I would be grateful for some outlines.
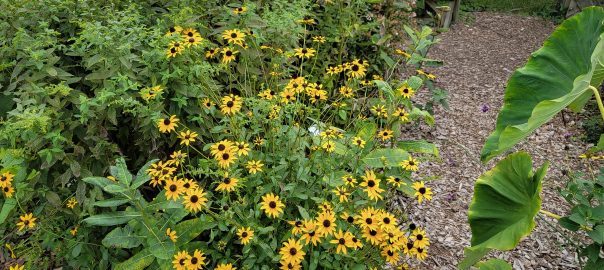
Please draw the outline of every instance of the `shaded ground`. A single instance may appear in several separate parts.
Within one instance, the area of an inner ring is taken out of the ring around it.
[[[463,257],[463,248],[468,246],[471,235],[467,221],[467,209],[472,197],[474,181],[485,171],[494,166],[495,160],[484,165],[479,162],[479,153],[486,138],[494,128],[497,114],[502,104],[505,85],[512,72],[526,62],[531,52],[539,48],[554,28],[553,24],[538,18],[484,12],[475,14],[476,20],[469,25],[457,24],[450,31],[439,36],[441,42],[430,50],[430,58],[444,60],[444,67],[428,70],[438,76],[438,85],[449,90],[450,110],[437,109],[435,113],[436,127],[408,136],[428,139],[438,144],[444,162],[422,164],[421,171],[440,176],[440,180],[429,183],[436,195],[431,203],[424,206],[421,215],[414,218],[426,227],[431,236],[433,243],[429,252],[430,257],[420,269],[456,269],[456,265]],[[568,208],[555,189],[563,183],[561,171],[565,164],[577,163],[575,158],[585,149],[585,145],[572,139],[577,134],[575,122],[568,117],[566,127],[559,115],[551,122],[545,125],[518,148],[530,152],[538,166],[546,159],[552,162],[543,187],[543,208],[557,214],[565,214]],[[537,227],[531,236],[523,240],[518,248],[510,252],[490,254],[514,263],[514,269],[576,269],[578,262],[572,249],[566,249],[564,239],[538,217]],[[483,107],[489,109],[483,113]]]

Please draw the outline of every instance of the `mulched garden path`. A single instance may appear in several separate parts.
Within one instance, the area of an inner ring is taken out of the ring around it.
[[[414,210],[414,221],[426,227],[432,243],[429,252],[429,257],[418,269],[456,269],[456,265],[463,257],[463,248],[468,246],[471,235],[467,219],[467,210],[472,197],[474,181],[485,171],[493,167],[496,160],[483,165],[479,160],[479,154],[484,141],[494,128],[497,114],[502,104],[505,85],[512,72],[526,62],[530,54],[541,46],[544,40],[555,28],[554,24],[539,18],[486,12],[474,14],[476,20],[467,24],[460,23],[452,27],[449,31],[438,36],[441,41],[430,50],[430,58],[444,60],[444,67],[427,69],[438,76],[438,86],[449,90],[450,110],[437,108],[435,113],[436,125],[430,129],[425,127],[420,131],[409,131],[405,136],[412,139],[424,138],[436,143],[440,150],[442,162],[425,162],[419,170],[429,175],[437,175],[441,179],[428,182],[435,194],[433,201]],[[566,114],[566,126],[559,115],[516,148],[528,151],[533,156],[535,166],[542,164],[544,160],[549,160],[551,165],[543,185],[543,209],[562,215],[568,211],[568,207],[555,189],[564,183],[561,169],[578,166],[580,162],[576,157],[588,147],[575,137],[579,135],[576,119]],[[503,259],[513,264],[515,269],[578,269],[578,263],[573,248],[541,218],[537,218],[537,228],[516,249],[509,252],[494,252],[489,255]],[[419,93],[418,100],[427,98],[427,93]],[[552,218],[546,218],[546,222],[556,223]]]

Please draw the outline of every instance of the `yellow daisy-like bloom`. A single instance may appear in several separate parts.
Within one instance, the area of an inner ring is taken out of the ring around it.
[[[151,167],[146,172],[152,176],[169,177],[176,171],[176,168],[172,167],[173,161],[168,161],[164,163],[164,162],[160,161],[160,162],[152,164]],[[116,181],[115,178],[113,176],[109,176],[106,178],[111,179],[110,177],[114,178],[112,181]]]
[[[205,57],[208,59],[213,59],[216,55],[216,54],[220,52],[220,48],[212,48],[208,49],[205,53]]]
[[[239,181],[238,179],[233,177],[229,177],[228,173],[225,173],[223,178],[221,182],[218,185],[215,190],[217,191],[226,192],[231,192],[235,190],[237,188]]]
[[[349,224],[353,224],[355,220],[353,215],[351,215],[347,212],[342,212],[340,216],[341,219],[349,223]]]
[[[336,253],[339,254],[347,254],[347,248],[354,248],[354,244],[352,241],[352,234],[349,232],[343,232],[342,230],[338,230],[340,231],[334,234],[334,239],[329,242],[337,245]]]
[[[203,252],[197,249],[196,248],[194,252],[191,256],[189,260],[187,260],[187,269],[192,270],[202,269],[203,265],[204,267],[206,263],[205,261],[205,257]]]
[[[300,239],[304,241],[305,241],[306,244],[311,244],[311,243],[315,246],[319,243],[321,242],[321,236],[317,231],[318,226],[314,220],[305,220],[303,221],[302,230],[302,235]]]
[[[335,75],[339,74],[342,70],[340,67],[336,66],[328,66],[326,69],[327,76],[328,75]]]
[[[276,218],[281,214],[283,213],[283,209],[285,206],[280,199],[278,195],[274,195],[273,193],[270,193],[263,196],[262,195],[261,209],[264,210],[266,215],[272,218]]]
[[[327,152],[330,153],[335,151],[335,143],[333,141],[327,140],[322,144],[322,148]]]
[[[226,115],[233,115],[241,110],[242,105],[243,101],[242,98],[236,95],[230,94],[232,95],[222,97],[221,112]]]
[[[10,265],[9,270],[24,270],[24,265],[15,264],[17,265],[11,266]]]
[[[254,231],[250,229],[252,228],[250,227],[243,227],[239,229],[238,228],[237,234],[240,240],[243,245],[246,245],[253,239],[254,235]]]
[[[308,94],[310,98],[311,103],[313,104],[320,101],[323,101],[327,100],[327,93],[325,90],[319,89],[312,89]]]
[[[294,55],[301,59],[306,58],[308,58],[307,59],[312,57],[315,56],[316,50],[312,48],[298,48],[294,49],[295,53]]]
[[[384,105],[373,105],[370,111],[378,117],[381,118],[386,118],[388,114],[388,112]]]
[[[200,35],[196,35],[190,36],[183,35],[183,41],[182,39],[183,44],[187,47],[196,46],[200,44],[203,40],[203,39]]]
[[[257,137],[254,140],[254,145],[259,146],[264,145],[265,140],[263,139],[265,138]]]
[[[409,120],[409,113],[406,112],[404,108],[397,108],[397,110],[391,116],[398,117],[401,122],[408,122]]]
[[[73,237],[74,236],[76,235],[78,230],[78,226],[73,227],[71,230],[70,228],[70,233]]]
[[[19,217],[20,220],[21,221],[17,223],[18,228],[19,226],[19,231],[21,231],[27,227],[29,229],[31,229],[35,227],[35,221],[38,219],[33,217],[33,213],[27,213]]]
[[[213,107],[214,105],[215,107],[215,103],[213,102],[208,98],[204,98],[201,102],[202,106],[207,109],[209,109]]]
[[[158,120],[157,124],[159,129],[161,133],[168,133],[175,130],[175,129],[178,125],[179,119],[175,116],[177,115],[172,115],[168,118],[166,118]]]
[[[321,213],[324,212],[332,213],[333,211],[333,206],[327,201],[323,201],[319,206],[319,207]]]
[[[385,211],[384,211],[379,215],[377,216],[378,222],[379,227],[386,232],[388,232],[392,231],[396,229],[398,225],[397,220],[394,215]],[[397,238],[395,240],[399,238],[397,236]]]
[[[430,241],[428,236],[427,236],[425,231],[419,228],[415,230],[414,230],[410,238],[412,240],[413,240],[414,247],[419,248],[425,248],[430,245]]]
[[[180,53],[182,52],[182,49],[180,49],[177,47],[169,47],[167,51],[166,52],[167,58],[175,57]]]
[[[182,27],[178,26],[173,26],[169,28],[165,35],[167,36],[169,35],[176,34],[180,34],[182,31],[183,30]]]
[[[186,270],[187,268],[187,263],[191,258],[187,251],[181,251],[174,255],[174,260],[172,261],[173,267],[177,270]]]
[[[348,191],[347,191],[345,187],[336,187],[333,191],[339,199],[340,204],[341,203],[344,202],[348,202],[348,197],[349,197],[351,193]]]
[[[347,69],[348,70],[347,75],[348,76],[352,78],[360,78],[366,75],[366,68],[364,64],[365,63],[358,60],[353,60],[355,61],[351,62]]]
[[[249,154],[250,148],[248,143],[243,141],[239,142],[236,142],[235,145],[234,149],[235,149],[237,155],[240,156],[248,156]]]
[[[415,195],[419,203],[422,203],[423,199],[430,200],[432,199],[433,192],[432,194],[431,188],[426,188],[423,181],[419,181],[421,182],[417,182],[413,183],[412,187],[416,190]]]
[[[403,160],[399,165],[403,167],[403,169],[410,171],[417,171],[419,167],[419,162],[411,156],[408,156],[410,157],[406,160]]]
[[[184,191],[185,189],[184,193],[186,193],[190,190],[193,190],[198,188],[199,187],[197,182],[192,179],[190,179],[184,178],[186,179],[182,179],[183,185]]]
[[[154,187],[160,186],[162,185],[164,180],[163,177],[159,176],[151,176],[150,183],[151,186]]]
[[[363,244],[361,240],[357,238],[353,235],[351,239],[353,248],[355,249],[359,249],[363,248]]]
[[[0,187],[5,187],[11,185],[11,183],[13,180],[14,176],[11,172],[7,171],[3,173],[0,176]]]
[[[354,96],[354,92],[352,88],[347,86],[343,86],[339,88],[339,92],[343,97],[348,98],[352,98]]]
[[[76,205],[78,202],[76,198],[75,197],[71,197],[68,201],[66,205],[68,208],[73,209]]]
[[[257,95],[263,99],[268,100],[272,100],[275,96],[276,93],[273,90],[267,89]]]
[[[201,187],[196,189],[189,189],[186,194],[183,198],[183,203],[185,207],[185,209],[191,212],[196,212],[200,211],[208,200],[206,197],[206,194]]]
[[[316,221],[317,229],[317,233],[322,237],[324,237],[333,234],[336,230],[336,220],[335,215],[331,212],[325,211],[317,216]]]
[[[364,238],[373,245],[378,246],[382,241],[383,237],[383,233],[381,229],[376,229],[366,228],[364,229],[363,230],[363,238]]]
[[[352,137],[352,144],[359,147],[360,148],[364,148],[366,143],[362,138],[358,137],[354,137],[353,139]]]
[[[189,37],[198,36],[200,35],[198,31],[192,28],[188,28],[186,29],[185,29],[180,33],[184,36]]]
[[[418,248],[413,248],[412,253],[412,254],[416,256],[417,259],[422,261],[426,259],[427,257],[427,253],[428,249],[426,248],[422,248],[416,247]]]
[[[223,39],[225,40],[229,43],[236,44],[243,47],[244,37],[245,39],[246,34],[243,32],[237,29],[233,29],[231,30],[225,30],[222,35]]]
[[[392,246],[386,246],[382,249],[381,254],[385,259],[387,262],[393,265],[396,265],[400,260],[401,259],[400,254],[398,250]]]
[[[387,182],[391,184],[395,187],[398,188],[402,185],[406,185],[407,184],[403,182],[401,178],[393,176],[389,176],[387,179]]]
[[[176,178],[178,177],[174,177],[171,179],[166,180],[166,183],[164,187],[165,191],[165,195],[168,200],[177,200],[180,196],[182,194],[185,192],[183,185],[184,184],[182,180],[178,179]]]
[[[394,134],[392,130],[388,129],[383,129],[382,131],[378,132],[378,136],[381,140],[385,141],[390,139],[392,138]]]
[[[292,234],[294,235],[298,235],[302,233],[303,231],[303,222],[299,220],[294,220],[296,221],[288,221],[288,224],[292,225]]]
[[[256,174],[257,172],[261,172],[264,170],[262,169],[264,165],[262,162],[262,161],[251,160],[247,162],[246,167],[247,168],[249,173],[252,174]]]
[[[357,180],[351,175],[345,175],[343,176],[342,177],[343,182],[344,180],[345,185],[352,187],[355,187]]]
[[[410,87],[407,83],[403,83],[403,85],[402,86],[398,88],[398,90],[402,97],[409,99],[410,98],[414,95],[415,91],[415,90]]]
[[[278,269],[283,270],[298,270],[302,269],[300,264],[295,264],[295,265],[290,263],[288,264],[281,262],[281,267]]]
[[[230,152],[225,152],[215,157],[217,159],[219,166],[223,169],[229,168],[237,159],[236,155],[234,153]]]
[[[181,150],[177,150],[170,155],[171,159],[166,163],[174,164],[172,165],[178,166],[182,163],[184,163],[186,157],[188,156],[187,153],[183,153]]]
[[[281,256],[281,264],[289,264],[296,265],[303,261],[306,253],[302,249],[302,245],[299,240],[297,240],[290,238],[287,242],[283,242],[283,248],[282,246],[279,253]]]
[[[363,191],[367,193],[369,198],[376,201],[382,199],[382,196],[379,194],[384,191],[384,190],[380,188],[380,181],[376,176],[374,172],[370,170],[366,171],[364,176],[362,176],[362,177],[364,181],[359,185],[366,188]]]
[[[3,187],[2,186],[3,195],[7,198],[12,198],[13,195],[15,191],[11,184],[7,186]]]
[[[312,38],[313,42],[321,43],[325,43],[326,39],[324,36],[315,36],[313,37]]]
[[[366,208],[362,210],[361,209],[360,213],[356,217],[356,222],[360,227],[364,229],[369,228],[367,229],[377,230],[379,227],[379,221],[376,216],[376,214],[373,208]]]
[[[287,89],[286,87],[280,94],[282,103],[286,103],[292,102],[296,100],[295,93],[292,89]]]
[[[199,135],[195,132],[193,132],[189,130],[184,131],[186,132],[180,132],[179,139],[181,140],[180,145],[184,145],[189,146],[190,144],[191,143],[196,141],[196,137]]]
[[[397,270],[410,270],[410,268],[408,264],[406,263],[402,263],[404,264],[400,264],[397,268]]]
[[[233,13],[239,15],[243,14],[247,12],[247,7],[243,6],[244,7],[238,7],[233,9]]]
[[[166,232],[166,236],[168,236],[172,242],[176,242],[177,238],[178,238],[177,234],[178,233],[170,228],[167,228]]]
[[[223,64],[227,64],[236,59],[236,54],[240,52],[239,51],[229,48],[225,48],[221,50],[222,56],[223,54],[222,62]]]
[[[213,269],[215,270],[234,270],[238,269],[231,264],[232,263],[223,263],[218,265],[217,264],[216,268]]]
[[[223,140],[221,141],[213,144],[210,149],[212,155],[216,157],[220,156],[224,153],[228,153],[232,152],[233,144],[231,141],[227,140]]]

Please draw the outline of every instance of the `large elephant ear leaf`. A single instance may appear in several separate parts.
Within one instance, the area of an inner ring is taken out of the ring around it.
[[[532,54],[525,66],[516,70],[509,80],[505,91],[504,104],[498,116],[495,130],[488,138],[482,150],[481,159],[486,162],[493,157],[509,149],[529,135],[539,127],[551,119],[559,112],[568,106],[578,112],[591,97],[592,93],[589,86],[599,86],[604,78],[604,8],[598,7],[591,7],[563,22],[551,35],[545,42],[542,48]]]
[[[482,175],[475,184],[474,196],[468,214],[472,235],[471,244],[473,248],[507,250],[513,249],[523,237],[529,234],[535,225],[534,218],[541,206],[540,192],[541,188],[541,181],[545,175],[548,166],[547,162],[533,174],[531,157],[526,152],[519,152],[510,155],[501,161],[491,170]]]

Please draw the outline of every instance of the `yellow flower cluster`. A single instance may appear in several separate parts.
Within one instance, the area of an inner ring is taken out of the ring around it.
[[[165,35],[171,38],[176,35],[180,38],[171,42],[166,53],[168,58],[175,57],[181,53],[187,48],[196,46],[203,42],[203,39],[198,31],[192,28],[183,29],[182,27],[178,26],[172,26]]]
[[[0,187],[2,190],[4,197],[9,198],[13,197],[12,196],[15,191],[12,183],[14,178],[14,174],[13,174],[9,171],[5,171],[4,173],[0,174]]]

